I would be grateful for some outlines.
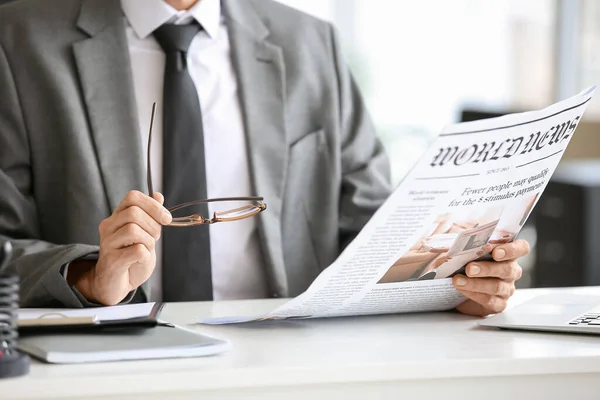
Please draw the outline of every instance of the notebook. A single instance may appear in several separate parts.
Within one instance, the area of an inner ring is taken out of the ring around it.
[[[170,324],[159,323],[156,327],[149,329],[134,329],[107,331],[99,331],[56,333],[45,333],[25,336],[19,339],[18,348],[23,352],[44,362],[58,364],[68,364],[172,358],[184,358],[214,355],[227,351],[231,345],[226,341],[198,333],[183,327]]]
[[[22,308],[18,310],[17,324],[20,333],[52,331],[87,330],[127,328],[153,327],[157,325],[157,318],[165,303],[152,303],[131,304],[105,307],[100,307],[76,309]]]

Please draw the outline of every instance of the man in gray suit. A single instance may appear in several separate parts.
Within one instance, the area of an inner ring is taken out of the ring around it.
[[[22,277],[21,305],[78,307],[152,300],[177,301],[294,296],[300,294],[358,232],[390,193],[388,162],[354,82],[344,64],[337,35],[331,25],[268,0],[21,0],[0,8],[0,224],[0,239],[11,240],[17,250],[12,264]],[[502,311],[522,272],[516,260],[528,252],[527,242],[519,241],[494,249],[495,261],[468,266],[467,276],[455,277],[455,284],[469,299],[459,311],[479,315]],[[168,227],[174,217],[166,208],[182,201],[208,197],[247,196],[264,196],[269,210],[241,221],[184,228]],[[158,101],[153,144],[146,157],[151,104]],[[146,183],[146,162],[153,166],[154,177]],[[152,197],[146,194],[152,185],[156,190]]]

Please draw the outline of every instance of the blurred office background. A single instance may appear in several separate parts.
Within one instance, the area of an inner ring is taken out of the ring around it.
[[[382,140],[391,158],[393,181],[398,183],[444,125],[468,118],[541,108],[577,93],[586,87],[600,82],[600,0],[278,0],[286,4],[334,23],[340,32],[347,60],[361,90]],[[594,160],[600,157],[600,101],[595,98],[560,164],[561,178],[550,183],[531,220],[520,235],[533,245],[533,251],[523,262],[525,274],[519,286],[573,286],[600,283],[600,227],[600,220],[593,221],[600,212],[600,197],[595,190],[600,182],[600,165]]]

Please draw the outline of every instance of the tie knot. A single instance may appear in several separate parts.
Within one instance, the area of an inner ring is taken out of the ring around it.
[[[192,41],[196,34],[201,30],[201,26],[196,23],[191,24],[181,25],[169,24],[165,24],[156,29],[154,33],[155,38],[166,53],[175,52],[187,52]]]

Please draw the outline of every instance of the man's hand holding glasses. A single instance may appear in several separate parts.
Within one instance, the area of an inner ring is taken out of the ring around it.
[[[106,305],[115,305],[122,301],[128,293],[137,288],[149,278],[156,266],[156,254],[155,250],[156,242],[160,237],[162,226],[171,223],[172,217],[169,211],[163,206],[163,196],[159,193],[155,193],[154,199],[138,191],[130,191],[110,217],[102,221],[99,228],[100,238],[100,249],[98,261],[69,271],[68,278],[71,282],[88,301]]]
[[[114,305],[119,303],[132,291],[149,279],[156,265],[156,241],[160,238],[162,226],[173,226],[182,228],[204,224],[235,221],[254,216],[267,209],[262,197],[238,197],[195,200],[165,208],[163,194],[153,191],[150,158],[150,152],[156,104],[153,104],[148,144],[147,180],[148,194],[137,191],[130,191],[110,217],[102,221],[99,228],[100,238],[100,248],[98,261],[74,261],[69,268],[67,279],[70,285],[74,286],[88,301],[105,305]],[[193,208],[206,203],[211,203],[216,210],[211,215],[203,215]]]

